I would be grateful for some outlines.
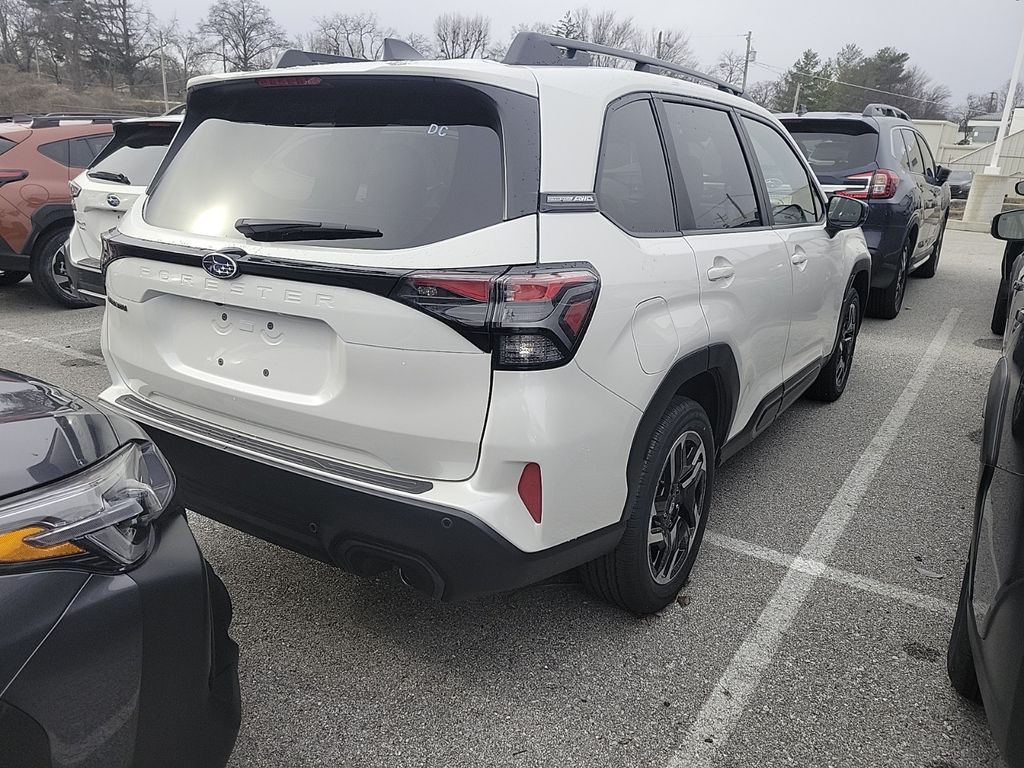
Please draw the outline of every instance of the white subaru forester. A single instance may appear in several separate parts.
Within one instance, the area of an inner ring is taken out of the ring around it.
[[[828,200],[779,121],[720,82],[635,54],[531,33],[518,37],[504,62],[415,60],[407,46],[390,45],[390,59],[200,77],[190,82],[185,120],[152,184],[103,244],[107,307],[102,342],[113,383],[102,399],[145,425],[175,469],[185,505],[200,513],[356,573],[372,575],[396,568],[407,583],[444,600],[515,588],[578,566],[592,591],[633,612],[655,612],[671,601],[692,569],[709,512],[715,467],[763,430],[802,393],[834,401],[846,387],[869,282],[870,256],[859,228],[866,206],[847,197]],[[633,70],[585,65],[590,53],[632,59]],[[706,80],[712,87],[657,73],[665,70]]]

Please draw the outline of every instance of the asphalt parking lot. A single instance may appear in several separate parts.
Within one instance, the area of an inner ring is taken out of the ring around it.
[[[517,592],[460,604],[438,604],[391,582],[368,583],[191,514],[197,539],[231,591],[235,607],[233,634],[240,644],[243,721],[231,766],[642,766],[652,768],[757,766],[971,768],[1001,765],[980,710],[958,698],[945,679],[945,647],[967,551],[984,392],[1000,346],[988,327],[1002,248],[989,235],[949,231],[937,277],[910,282],[903,312],[895,321],[866,320],[847,393],[832,407],[802,401],[720,471],[705,545],[681,601],[659,615],[639,620],[591,598],[568,576]],[[44,302],[27,283],[0,291],[0,365],[94,396],[108,384],[98,338],[103,309],[61,311]]]

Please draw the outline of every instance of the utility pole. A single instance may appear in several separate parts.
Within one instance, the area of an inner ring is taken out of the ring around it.
[[[748,31],[746,38],[746,49],[741,89],[745,91],[747,85],[749,65],[751,61],[752,31]]]
[[[160,54],[160,68],[162,84],[164,108],[165,112],[169,109],[165,64],[163,31],[161,30],[159,34]]]
[[[793,105],[793,112],[799,114],[799,100],[801,92],[802,84],[798,80],[796,88]]]
[[[661,59],[662,55],[663,39],[663,32],[659,30],[658,34],[656,52],[656,58]]]
[[[985,169],[984,173],[999,175],[1001,172],[999,166],[1000,156],[1005,135],[1008,131],[1015,103],[1015,95],[1024,62],[1024,27],[1021,34],[1014,66],[1009,84],[1008,92],[998,133],[996,138],[990,163]]]
[[[225,74],[227,71],[227,66],[225,44],[223,37],[221,42],[222,54],[222,70]]]

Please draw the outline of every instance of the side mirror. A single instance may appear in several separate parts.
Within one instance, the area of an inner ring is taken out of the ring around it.
[[[951,174],[951,169],[941,166],[936,166],[936,177],[935,184],[940,185],[945,184],[948,180]]]
[[[1024,241],[1024,209],[1017,209],[998,214],[992,220],[991,234],[996,239],[1013,242]]]
[[[838,231],[857,228],[866,221],[869,211],[869,206],[863,201],[840,195],[835,195],[829,200],[826,218],[826,229],[830,235],[835,235]]]
[[[1016,182],[1015,189],[1016,194],[1020,197],[1024,197],[1024,180]]]

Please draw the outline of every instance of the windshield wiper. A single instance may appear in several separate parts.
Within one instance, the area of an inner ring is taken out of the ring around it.
[[[382,237],[382,232],[376,229],[321,222],[275,219],[241,218],[235,222],[235,229],[249,239],[261,242],[273,242],[319,240],[338,240]]]
[[[126,185],[130,185],[131,183],[128,177],[123,173],[98,170],[93,171],[88,171],[87,176],[93,179],[109,181]]]

